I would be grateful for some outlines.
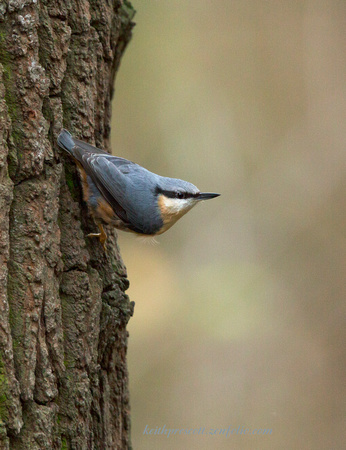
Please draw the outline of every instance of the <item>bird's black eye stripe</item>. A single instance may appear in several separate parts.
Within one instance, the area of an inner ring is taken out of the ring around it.
[[[156,193],[158,194],[162,194],[169,198],[175,198],[182,199],[193,198],[198,197],[199,193],[194,194],[194,193],[185,192],[179,191],[170,191],[161,189],[158,185],[156,188]]]

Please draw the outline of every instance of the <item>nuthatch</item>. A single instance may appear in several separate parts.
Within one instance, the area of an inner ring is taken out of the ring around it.
[[[83,192],[84,198],[101,232],[88,235],[91,236],[98,236],[103,246],[107,237],[102,225],[103,223],[110,224],[121,230],[152,236],[161,234],[167,230],[200,201],[210,199],[221,195],[214,193],[201,193],[196,186],[186,181],[159,176],[128,160],[111,155],[104,151],[72,137],[68,131],[63,129],[58,138],[58,144],[74,158],[81,173]]]

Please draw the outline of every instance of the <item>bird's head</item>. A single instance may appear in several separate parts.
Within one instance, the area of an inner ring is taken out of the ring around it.
[[[195,206],[200,201],[214,198],[220,195],[216,193],[206,193],[200,192],[198,188],[191,183],[178,179],[164,178],[163,181],[156,188],[157,203],[159,208],[164,225],[158,234],[160,234],[164,232],[177,222],[180,218]]]

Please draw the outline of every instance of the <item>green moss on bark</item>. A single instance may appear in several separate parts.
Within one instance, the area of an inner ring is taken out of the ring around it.
[[[6,423],[8,419],[9,414],[8,411],[8,384],[6,372],[4,363],[2,357],[1,352],[0,354],[0,418],[1,422]]]
[[[74,201],[78,201],[80,198],[80,189],[78,180],[76,172],[70,164],[66,164],[65,167],[65,179],[71,195]]]

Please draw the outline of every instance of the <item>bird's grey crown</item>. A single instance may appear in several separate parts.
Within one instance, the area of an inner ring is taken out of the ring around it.
[[[164,177],[154,173],[137,164],[127,160],[109,155],[108,160],[116,165],[117,169],[124,175],[128,175],[134,186],[145,188],[150,187],[150,190],[156,194],[163,194],[171,198],[185,198],[196,197],[200,192],[198,188],[193,184],[183,180],[174,178]]]
[[[168,197],[173,198],[192,198],[197,197],[200,192],[198,188],[192,184],[186,181],[174,178],[160,177],[159,183],[156,187],[156,194],[162,194]]]

